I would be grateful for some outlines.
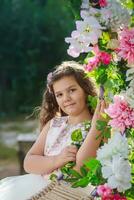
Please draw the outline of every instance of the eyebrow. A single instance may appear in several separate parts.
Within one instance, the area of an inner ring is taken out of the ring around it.
[[[71,85],[64,90],[67,90],[73,87],[76,87],[76,85]],[[61,93],[63,91],[56,91],[55,94]]]

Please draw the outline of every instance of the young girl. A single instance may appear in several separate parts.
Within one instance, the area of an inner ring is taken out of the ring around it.
[[[41,132],[37,140],[27,154],[24,163],[24,170],[30,174],[14,177],[10,177],[2,180],[0,184],[0,200],[25,200],[29,198],[44,188],[50,183],[49,176],[53,171],[57,172],[57,176],[59,173],[58,169],[63,166],[70,161],[75,161],[76,165],[74,167],[78,172],[84,161],[88,158],[96,156],[96,151],[100,144],[101,138],[95,140],[99,133],[96,129],[96,121],[101,118],[101,114],[104,110],[105,106],[104,100],[99,100],[94,114],[92,109],[87,105],[87,97],[89,94],[95,97],[96,93],[95,88],[93,82],[88,78],[85,75],[84,69],[80,65],[75,62],[64,62],[52,72],[48,74],[47,81],[47,87],[43,97],[43,100],[40,113],[40,126]],[[71,135],[72,131],[79,128],[81,128],[83,135],[87,134],[85,139],[79,150],[73,145],[71,145]],[[86,120],[91,120],[91,127],[88,133],[84,128],[82,123]]]

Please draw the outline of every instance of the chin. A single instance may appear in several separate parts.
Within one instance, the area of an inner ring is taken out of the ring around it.
[[[69,111],[71,112],[66,112],[68,115],[73,116],[77,116],[78,114],[78,112],[76,111]]]

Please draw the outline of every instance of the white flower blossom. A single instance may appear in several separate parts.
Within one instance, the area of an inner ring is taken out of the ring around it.
[[[90,5],[89,4],[89,0],[82,0],[81,9],[89,9]]]
[[[105,28],[101,26],[96,18],[92,16],[88,17],[85,17],[84,20],[82,20],[76,21],[76,27],[79,33],[83,35],[89,43],[90,44],[96,44],[98,42],[98,38],[100,37],[102,33],[101,29],[103,29]]]
[[[92,47],[89,47],[89,42],[86,41],[86,38],[77,31],[73,31],[71,35],[73,37],[69,37],[65,38],[65,41],[68,43],[70,43],[69,49],[67,51],[70,56],[75,57],[77,57],[81,54],[79,53],[88,52],[92,50]]]
[[[125,96],[127,102],[129,103],[130,107],[134,109],[134,80],[130,82],[133,82],[133,87],[130,87],[126,89]]]
[[[131,186],[131,168],[128,159],[128,152],[129,154],[128,148],[128,144],[127,139],[125,135],[121,135],[121,133],[114,130],[114,133],[112,137],[108,141],[108,143],[105,143],[103,146],[98,149],[97,154],[97,159],[101,162],[102,168],[102,175],[107,181],[108,186],[114,189],[115,187],[120,192],[124,191],[130,188]]]
[[[130,68],[132,69],[128,69],[126,73],[126,78],[127,76],[126,81],[129,81],[134,80],[134,68]]]
[[[102,167],[102,174],[104,178],[108,179],[107,182],[108,186],[113,189],[117,188],[118,192],[122,192],[130,188],[131,186],[131,168],[129,162],[119,155],[115,155],[112,160],[110,164]]]
[[[128,148],[128,144],[127,139],[125,135],[121,135],[121,133],[116,131],[114,131],[114,133],[112,137],[108,140],[108,143],[106,143],[98,149],[97,154],[97,158],[101,163],[102,165],[109,164],[111,161],[113,156],[118,154],[119,155],[123,157],[124,158],[128,158],[128,152],[129,154]]]
[[[121,3],[117,2],[118,1],[108,0],[108,4],[107,8],[110,12],[111,11],[112,16],[110,17],[109,26],[113,29],[111,30],[116,31],[121,27],[128,26],[128,25],[130,21],[130,15],[127,9],[123,7],[122,7]]]
[[[98,42],[98,38],[100,37],[102,33],[101,29],[103,28],[99,23],[96,18],[92,17],[87,17],[82,20],[76,21],[76,26],[77,30],[73,31],[70,37],[65,38],[65,41],[70,44],[68,51],[68,54],[74,57],[78,57],[80,54],[81,53],[88,52],[92,50],[91,44],[96,44]]]
[[[134,68],[131,68],[127,70],[126,75],[126,81],[128,82],[129,80],[129,84],[127,88],[126,87],[126,91],[121,91],[121,92],[124,96],[126,100],[130,106],[130,107],[134,109]]]

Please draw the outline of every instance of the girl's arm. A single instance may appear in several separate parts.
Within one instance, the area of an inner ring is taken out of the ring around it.
[[[49,129],[50,125],[50,120],[45,126],[41,132],[38,138],[29,151],[26,156],[24,160],[24,168],[26,172],[30,173],[41,174],[45,174],[49,173],[55,169],[58,168],[58,164],[57,161],[56,156],[44,156],[44,150],[46,139],[47,133]]]
[[[97,140],[96,137],[100,135],[100,130],[99,132],[96,128],[96,121],[102,119],[101,114],[102,113],[103,113],[105,108],[105,104],[104,100],[102,100],[98,102],[94,115],[92,121],[91,127],[89,132],[85,140],[80,148],[77,153],[76,158],[76,166],[73,168],[79,171],[80,167],[83,165],[83,161],[88,160],[86,159],[96,157],[96,152],[99,147],[100,143],[102,139],[102,137],[99,137]]]
[[[61,167],[62,166],[63,166],[70,161],[76,161],[76,157],[77,149],[76,147],[72,145],[67,147],[63,149],[61,153],[55,156],[48,156],[44,155],[44,149],[46,141],[47,132],[48,132],[50,126],[50,122],[48,122],[43,129],[39,136],[37,140],[27,154],[24,160],[24,167],[25,171],[29,173],[40,174],[48,174],[55,170],[56,169]]]

